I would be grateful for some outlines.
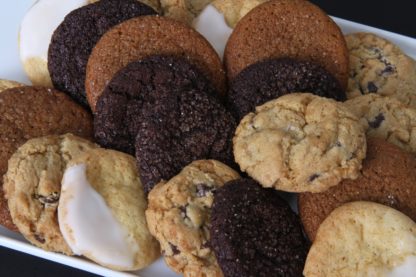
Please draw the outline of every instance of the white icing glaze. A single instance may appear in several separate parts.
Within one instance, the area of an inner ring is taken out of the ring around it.
[[[73,10],[85,5],[88,4],[88,0],[40,0],[34,4],[25,16],[22,22],[20,30],[20,56],[23,61],[29,58],[36,57],[47,60],[48,49],[52,34],[63,20],[65,16]]]
[[[221,58],[223,58],[224,50],[229,37],[233,30],[227,24],[222,13],[221,13],[212,5],[208,5],[199,15],[193,22],[193,27],[200,33],[209,41]]]
[[[58,218],[61,231],[66,241],[75,254],[80,255],[85,255],[99,263],[104,265],[125,268],[129,268],[133,267],[136,254],[139,249],[136,243],[129,237],[127,232],[116,219],[100,194],[95,191],[88,181],[86,175],[86,164],[81,164],[70,167],[66,170],[63,176],[61,194],[58,209]]]
[[[396,267],[391,271],[386,274],[386,277],[412,277],[416,276],[416,256],[410,256],[408,257],[407,257],[403,264],[400,265]]]

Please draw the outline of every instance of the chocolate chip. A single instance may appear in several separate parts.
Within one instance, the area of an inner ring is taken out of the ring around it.
[[[373,121],[368,121],[369,126],[374,129],[379,128],[381,124],[385,119],[384,115],[381,113],[379,113],[375,118]]]
[[[335,146],[337,147],[341,147],[342,145],[340,141],[336,141]]]
[[[312,182],[316,179],[320,177],[320,174],[314,174],[309,177],[309,182]]]
[[[35,193],[34,198],[38,200],[43,204],[54,204],[58,202],[59,200],[59,194],[56,192],[55,192],[51,194],[46,196],[36,194]]]
[[[44,242],[45,244],[45,240],[43,236],[39,234],[34,234],[35,239],[39,242],[43,244]]]
[[[189,217],[187,215],[187,206],[189,205],[187,205],[183,206],[179,207],[179,208],[181,212],[181,216],[185,219],[189,219]]]
[[[197,184],[196,187],[196,193],[198,197],[205,197],[208,192],[212,192],[214,189],[214,188],[202,183],[203,184]]]
[[[176,246],[169,242],[169,245],[172,251],[173,255],[181,254],[180,253],[180,252],[178,248]]]
[[[375,82],[368,82],[367,86],[368,92],[372,93],[376,93],[378,91],[378,87],[373,83]]]
[[[388,64],[382,71],[381,74],[384,75],[389,75],[393,74],[396,70],[395,69],[392,65]]]

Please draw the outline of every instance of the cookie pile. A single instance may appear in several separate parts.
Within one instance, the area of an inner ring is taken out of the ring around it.
[[[135,270],[148,266],[162,253],[168,266],[178,273],[188,276],[350,276],[364,275],[389,276],[414,269],[416,251],[414,189],[416,162],[414,155],[416,147],[416,63],[393,44],[373,34],[351,34],[344,37],[339,28],[320,8],[304,0],[143,1],[129,0],[71,1],[62,6],[58,0],[41,0],[34,5],[22,23],[20,47],[25,68],[32,82],[46,87],[18,87],[16,83],[0,82],[0,113],[0,156],[0,173],[4,175],[0,197],[0,223],[23,234],[31,243],[46,250],[72,255],[82,255],[104,266],[118,270]],[[44,19],[54,23],[46,30],[37,20],[52,6],[60,12]],[[284,199],[294,196],[283,192],[298,193],[299,217]],[[35,40],[37,47],[29,47]],[[36,27],[42,31],[31,32]]]

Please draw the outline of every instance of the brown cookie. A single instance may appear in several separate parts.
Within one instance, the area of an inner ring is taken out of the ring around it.
[[[96,45],[89,59],[87,67],[86,86],[87,98],[92,110],[95,111],[96,102],[103,91],[105,87],[117,72],[131,62],[139,60],[152,55],[171,55],[184,57],[197,67],[210,80],[211,80],[220,93],[225,93],[225,74],[220,59],[208,41],[197,32],[183,23],[168,18],[155,16],[146,16],[135,18],[118,25],[105,34]]]
[[[416,220],[416,202],[414,198],[416,194],[416,158],[411,154],[405,152],[398,147],[381,139],[371,138],[368,142],[367,156],[363,163],[362,174],[357,180],[344,180],[337,186],[333,187],[326,191],[321,193],[303,193],[299,195],[298,204],[301,217],[306,233],[311,240],[314,240],[319,226],[330,213],[336,208],[348,202],[357,201],[371,201],[390,206],[402,212],[414,220]]]
[[[314,62],[322,66],[339,80],[342,88],[346,89],[348,78],[348,52],[345,40],[339,28],[327,14],[310,2],[302,0],[273,0],[265,3],[255,8],[240,20],[228,41],[225,51],[224,59],[229,81],[233,80],[239,72],[251,64],[270,58],[277,58],[286,57]]]
[[[23,145],[28,139],[49,135],[58,135],[67,133],[71,133],[89,139],[93,137],[92,116],[80,106],[74,102],[65,94],[56,90],[47,88],[25,86],[10,89],[3,91],[0,95],[0,177],[6,173],[9,159],[19,146]],[[17,230],[11,219],[3,193],[3,182],[0,178],[0,224],[12,230]]]

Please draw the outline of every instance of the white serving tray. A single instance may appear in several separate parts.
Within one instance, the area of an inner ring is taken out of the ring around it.
[[[146,269],[136,272],[118,272],[107,269],[87,260],[82,258],[72,257],[45,251],[31,245],[19,234],[11,232],[0,226],[0,245],[12,249],[35,256],[76,268],[104,276],[118,277],[125,276],[155,277],[159,276],[168,277],[174,277],[179,276],[167,267],[161,258],[156,262]],[[0,4],[0,33],[1,37],[0,50],[0,79],[7,79],[19,81],[28,84],[30,83],[27,78],[23,70],[18,56],[17,39],[19,24],[25,12],[34,2],[34,0],[20,0],[18,1],[6,1]],[[416,39],[360,24],[334,17],[334,19],[341,28],[344,33],[360,32],[372,32],[388,39],[400,46],[407,54],[416,59]],[[292,202],[292,206],[295,210],[295,203]]]

